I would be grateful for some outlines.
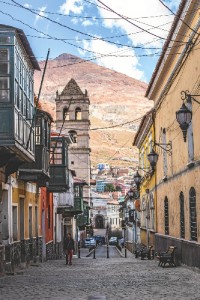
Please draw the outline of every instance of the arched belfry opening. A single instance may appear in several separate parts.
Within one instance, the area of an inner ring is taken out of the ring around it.
[[[63,110],[63,120],[69,120],[69,111],[67,107],[66,106]]]
[[[79,107],[78,106],[75,110],[75,120],[81,120],[82,118],[81,108]]]

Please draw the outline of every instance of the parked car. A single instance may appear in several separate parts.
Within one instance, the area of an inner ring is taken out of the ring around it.
[[[96,240],[92,237],[90,238],[86,238],[84,241],[84,247],[86,248],[90,248],[88,249],[96,247]]]
[[[116,237],[111,237],[109,240],[109,245],[113,245],[117,246],[118,244],[118,238]]]
[[[105,237],[98,235],[94,236],[93,237],[95,238],[97,246],[98,245],[106,244],[105,243]]]

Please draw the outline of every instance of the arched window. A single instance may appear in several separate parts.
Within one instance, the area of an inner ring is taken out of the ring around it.
[[[63,120],[69,120],[69,113],[68,108],[65,107],[63,110]]]
[[[75,109],[75,120],[81,120],[81,116],[82,118],[81,113],[81,109],[79,107]]]
[[[69,134],[71,138],[73,143],[77,143],[77,132],[72,130],[68,132],[70,133]]]
[[[196,192],[194,188],[192,186],[189,192],[189,199],[190,215],[190,232],[191,240],[197,241],[197,223],[196,206]]]
[[[165,197],[164,204],[164,220],[165,230],[165,234],[168,235],[169,233],[169,210],[168,199],[169,198]]]
[[[180,201],[180,234],[181,238],[185,238],[185,223],[184,208],[184,197],[183,192],[181,192],[179,197]]]

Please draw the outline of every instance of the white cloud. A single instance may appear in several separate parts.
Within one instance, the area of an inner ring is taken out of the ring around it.
[[[92,26],[93,24],[94,23],[89,20],[84,20],[82,23],[83,26]]]
[[[47,13],[46,15],[45,11],[47,7],[44,6],[44,7],[39,8],[39,11],[35,19],[34,24],[35,26],[36,24],[39,20],[40,19],[45,16],[47,16]]]
[[[28,3],[26,3],[25,2],[24,7],[28,8],[32,8],[32,5]]]
[[[60,10],[58,10],[62,13],[67,15],[68,14],[71,12],[73,13],[80,14],[83,10],[83,0],[66,0],[65,3],[64,3],[60,6]]]
[[[135,55],[135,51],[131,49],[126,47],[118,47],[115,45],[99,40],[94,40],[92,41],[84,41],[83,43],[84,49],[85,49],[99,53],[103,54],[104,55],[100,55],[96,54],[97,58],[96,60],[97,64],[98,64],[107,68],[109,68],[121,73],[125,74],[128,76],[141,80],[145,81],[144,71],[139,70],[139,63],[138,59]],[[87,52],[80,51],[81,54],[85,54]],[[121,55],[122,57],[119,56]]]
[[[174,16],[170,15],[171,14],[168,9],[163,6],[158,0],[150,0],[152,1],[142,0],[138,1],[134,0],[103,0],[102,2],[112,9],[116,12],[126,17],[131,18],[131,22],[137,25],[138,27],[136,27],[125,20],[121,19],[117,20],[110,19],[110,20],[105,19],[103,22],[104,26],[111,29],[116,28],[127,34],[133,33],[128,37],[134,45],[149,43],[154,40],[156,37],[141,30],[139,27],[148,31],[154,34],[163,38],[166,38],[169,30],[171,26]],[[114,13],[108,10],[98,7],[97,8],[102,18],[115,18],[119,17]],[[169,6],[173,3],[179,4],[180,0],[175,0],[174,2],[170,0]],[[157,45],[158,47],[158,42],[153,42],[152,45]],[[97,1],[97,4],[102,7],[104,6]],[[162,44],[162,38],[159,43]],[[137,20],[133,20],[136,18],[140,18]],[[148,17],[146,18],[141,18],[142,17]],[[169,16],[162,16],[167,15]]]

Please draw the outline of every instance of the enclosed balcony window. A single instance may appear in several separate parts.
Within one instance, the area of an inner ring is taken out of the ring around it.
[[[80,186],[76,185],[74,187],[74,195],[75,197],[79,197],[80,196],[79,193],[79,187]]]
[[[27,163],[35,161],[34,152],[34,127],[32,131],[30,126],[33,118],[32,116],[33,110],[32,108],[34,104],[33,99],[33,80],[34,70],[41,70],[33,53],[29,43],[23,31],[17,28],[0,24],[0,109],[0,159],[5,167],[5,174],[8,176],[18,170],[20,164]],[[15,159],[11,159],[13,156],[14,152],[16,155]]]
[[[50,164],[57,165],[62,165],[63,163],[63,145],[62,141],[57,141],[55,140],[51,142],[50,157]]]
[[[40,125],[41,121],[42,120],[38,119],[36,120],[35,131],[35,141],[36,145],[38,145],[42,142],[40,140],[41,134],[41,123]]]
[[[13,41],[12,40],[11,36],[0,36],[0,44],[9,44]]]
[[[8,75],[10,73],[10,69],[9,54],[9,49],[3,48],[4,49],[0,49],[0,75]]]
[[[8,77],[0,77],[0,102],[9,102],[10,100],[10,78]]]
[[[67,161],[68,145],[66,137],[54,136],[52,137],[51,138],[50,159],[50,179],[48,187],[48,191],[51,192],[63,192],[67,191],[68,188],[69,190],[69,171],[67,167]]]

